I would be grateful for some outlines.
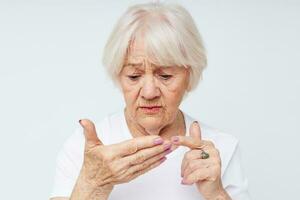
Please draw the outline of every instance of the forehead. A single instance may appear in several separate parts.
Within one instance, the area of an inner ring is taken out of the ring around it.
[[[142,38],[143,37],[137,37],[133,38],[130,42],[130,43],[128,47],[127,56],[128,58],[132,57],[141,56],[146,56],[145,49],[145,44]]]
[[[138,36],[140,37],[134,37],[136,38],[132,39],[128,47],[127,54],[125,60],[125,64],[140,64],[146,62],[147,62],[158,65],[158,63],[155,58],[154,56],[148,55],[147,50],[146,52],[145,42],[142,36]]]

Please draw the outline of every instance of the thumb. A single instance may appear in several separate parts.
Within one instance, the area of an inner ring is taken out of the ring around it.
[[[198,121],[194,121],[191,125],[189,130],[190,132],[190,136],[197,140],[201,140],[202,139],[200,126],[199,125]]]
[[[85,143],[86,147],[91,148],[97,145],[103,145],[103,144],[98,137],[97,134],[95,126],[93,122],[87,119],[83,119],[79,120],[80,125],[83,127],[85,139]]]
[[[189,130],[190,134],[189,136],[173,136],[171,139],[172,143],[176,145],[179,145],[188,147],[192,149],[194,148],[198,148],[198,147],[202,146],[201,135],[200,127],[197,121],[194,121],[191,125]]]

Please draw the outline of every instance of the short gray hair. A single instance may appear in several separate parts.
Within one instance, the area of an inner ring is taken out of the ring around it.
[[[145,4],[139,4],[129,7],[125,13],[120,18],[113,30],[105,46],[103,56],[103,63],[112,79],[116,82],[124,64],[128,49],[132,40],[143,32],[143,39],[145,46],[146,55],[153,56],[158,62],[157,64],[164,66],[178,66],[191,67],[188,91],[193,90],[197,86],[200,79],[202,79],[202,73],[207,64],[206,52],[199,32],[191,16],[187,10],[181,6],[176,4],[156,3],[147,3]]]

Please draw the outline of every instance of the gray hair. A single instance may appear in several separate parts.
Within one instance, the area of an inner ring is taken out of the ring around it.
[[[127,54],[128,48],[135,37],[142,37],[145,44],[145,54],[149,57],[153,56],[158,63],[154,63],[163,66],[175,66],[190,67],[190,76],[188,90],[189,91],[193,90],[197,86],[200,79],[202,79],[202,73],[207,64],[207,60],[204,46],[199,32],[191,16],[187,10],[180,5],[160,3],[155,3],[138,4],[130,7],[120,18],[113,30],[105,46],[103,56],[103,63],[114,82],[117,82],[119,73],[121,72]]]

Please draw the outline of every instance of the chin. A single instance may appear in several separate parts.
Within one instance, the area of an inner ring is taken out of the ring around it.
[[[140,125],[146,129],[148,133],[148,131],[149,131],[153,132],[158,131],[161,129],[162,125],[162,119],[160,118],[155,117],[151,116],[147,116],[149,117],[145,117],[139,120],[138,120]]]

